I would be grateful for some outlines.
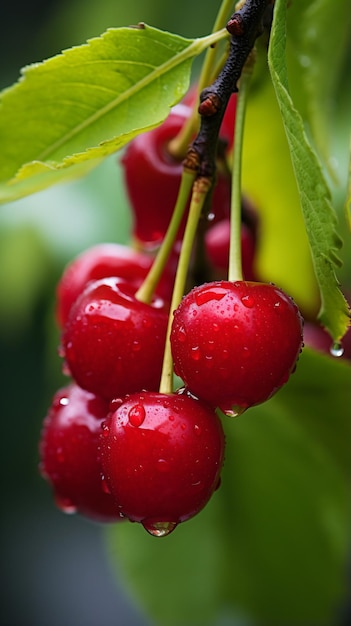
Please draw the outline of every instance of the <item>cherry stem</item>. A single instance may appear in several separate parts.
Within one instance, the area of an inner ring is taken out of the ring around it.
[[[241,245],[241,182],[242,160],[243,141],[246,109],[248,97],[249,86],[253,68],[252,55],[244,67],[240,78],[238,99],[237,101],[233,153],[232,176],[231,206],[230,223],[230,241],[229,256],[228,281],[243,280]]]
[[[151,302],[155,291],[172,249],[186,206],[196,175],[196,171],[190,170],[183,168],[181,180],[176,203],[174,209],[167,231],[159,250],[151,267],[145,279],[135,295],[137,300],[147,303]]]
[[[169,316],[164,356],[159,392],[169,394],[173,393],[173,362],[171,348],[170,338],[174,312],[180,303],[184,293],[193,246],[198,224],[207,194],[211,186],[211,180],[200,177],[195,180],[191,200],[188,217],[183,239],[175,280]]]
[[[198,82],[197,90],[197,95],[193,109],[191,114],[176,137],[170,142],[169,147],[170,154],[175,158],[179,159],[184,157],[188,146],[191,141],[193,136],[198,129],[200,120],[198,110],[199,96],[202,89],[206,87],[211,80],[213,75],[217,51],[216,46],[208,47],[201,70]],[[233,4],[233,0],[222,0],[222,2],[213,26],[212,33],[216,32],[225,27],[229,13]]]

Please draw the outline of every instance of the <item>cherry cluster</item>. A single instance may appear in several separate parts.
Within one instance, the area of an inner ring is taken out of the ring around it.
[[[156,252],[166,233],[177,197],[183,166],[168,150],[169,142],[176,137],[191,114],[191,95],[175,107],[162,125],[135,138],[126,149],[122,162],[133,214],[133,248],[111,243],[98,245],[84,252],[65,269],[57,288],[56,318],[61,330],[60,354],[70,383],[56,393],[43,425],[40,443],[40,471],[52,486],[57,505],[66,512],[77,512],[100,522],[115,522],[126,519],[141,523],[151,535],[166,536],[180,523],[194,516],[203,508],[219,485],[225,446],[221,414],[238,415],[251,406],[267,400],[287,381],[295,366],[302,344],[302,319],[294,302],[277,286],[256,282],[253,269],[257,232],[257,219],[247,201],[243,200],[241,234],[244,280],[230,281],[225,278],[228,271],[231,181],[228,169],[219,167],[216,184],[199,226],[199,249],[206,279],[195,287],[198,258],[190,260],[188,291],[174,311],[170,305],[180,249],[187,217],[187,207],[160,279],[150,298],[140,298],[141,289],[153,265]],[[223,155],[231,149],[236,101],[233,94],[222,123],[220,140]],[[175,372],[183,383],[176,391],[165,391],[161,383],[167,344],[171,351]]]

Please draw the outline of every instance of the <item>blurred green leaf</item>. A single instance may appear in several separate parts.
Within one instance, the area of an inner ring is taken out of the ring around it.
[[[188,87],[192,60],[212,43],[226,36],[224,31],[196,40],[187,39],[143,25],[139,28],[126,28],[110,29],[98,38],[91,39],[88,43],[68,50],[42,63],[25,68],[21,80],[15,85],[3,91],[0,109],[0,133],[1,141],[0,164],[0,201],[7,202],[46,187],[56,182],[82,174],[103,158],[118,150],[141,131],[159,124],[167,117],[171,106],[181,99]]]
[[[335,341],[339,341],[345,333],[349,324],[349,314],[346,302],[338,287],[338,283],[335,274],[335,269],[340,263],[337,253],[342,243],[336,231],[336,216],[331,205],[331,194],[317,156],[310,143],[305,132],[302,119],[293,102],[289,92],[286,59],[286,1],[276,0],[268,58],[272,79],[283,120],[290,148],[290,152],[300,196],[300,200],[310,244],[316,276],[320,289],[322,303],[319,318],[321,322],[328,330]]]
[[[213,626],[225,618],[234,624],[237,613],[255,619],[255,623],[283,626],[331,626],[346,590],[344,581],[350,522],[349,494],[351,473],[351,409],[350,364],[304,349],[295,373],[285,387],[267,403],[251,409],[235,420],[223,419],[227,442],[226,457],[221,486],[205,509],[195,518],[179,526],[169,537],[159,540],[148,536],[140,525],[125,523],[108,530],[108,545],[110,557],[118,568],[122,566],[128,582],[151,615],[163,626]]]
[[[289,7],[287,14],[288,45],[292,48],[288,59],[289,83],[292,71],[295,73],[295,85],[290,85],[293,93],[298,102],[298,108],[312,136],[319,153],[329,168],[334,169],[331,159],[332,136],[335,117],[340,116],[340,98],[345,90],[345,79],[348,80],[349,68],[351,14],[348,0],[337,0],[332,3],[328,0],[313,0],[307,3],[303,0],[296,0]]]

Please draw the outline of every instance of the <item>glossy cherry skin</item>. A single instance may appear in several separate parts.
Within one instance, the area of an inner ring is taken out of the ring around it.
[[[159,245],[165,234],[171,218],[176,201],[182,173],[182,163],[175,160],[166,149],[168,144],[179,132],[191,110],[184,105],[178,105],[161,125],[150,131],[140,134],[129,143],[122,160],[125,182],[134,217],[133,231],[134,237],[146,247]],[[211,208],[211,212],[215,215],[215,219],[221,219],[229,214],[230,204],[230,177],[225,174],[219,174],[213,193]],[[186,221],[185,215],[178,233],[178,239],[182,238]]]
[[[118,278],[106,278],[98,281],[90,282],[72,307],[62,337],[60,353],[64,358],[69,372],[80,387],[110,400],[116,397],[144,389],[158,390],[160,380],[168,318],[163,301],[157,297],[150,305],[135,299],[135,287]]]
[[[148,273],[153,261],[153,257],[134,250],[126,246],[113,243],[102,243],[94,246],[84,251],[71,262],[66,267],[56,289],[56,318],[61,328],[67,321],[71,307],[79,295],[84,289],[89,281],[113,276],[125,279],[132,284],[139,287]],[[174,279],[174,272],[166,268],[157,289],[158,294],[167,301],[171,299]]]
[[[228,274],[230,239],[230,219],[224,219],[209,228],[205,236],[205,243],[207,255],[210,262],[214,268],[221,270]],[[241,241],[242,269],[244,278],[251,281],[255,279],[254,265],[256,244],[254,234],[246,224],[242,222],[241,227]]]
[[[99,457],[98,446],[103,422],[108,412],[108,402],[79,388],[76,384],[71,384],[56,393],[43,424],[39,446],[40,460],[39,468],[43,477],[52,486],[57,506],[66,513],[77,512],[93,520],[101,522],[118,522],[122,517],[113,497],[103,488],[102,473]]]
[[[107,484],[119,505],[121,512],[132,521],[141,522],[148,532],[156,536],[168,534],[180,523],[194,516],[205,506],[218,484],[224,457],[224,437],[221,421],[211,409],[196,399],[183,394],[138,393],[125,398],[109,417],[105,424],[100,446],[102,466]]]
[[[284,292],[273,285],[244,281],[216,281],[196,287],[186,295],[174,314],[171,335],[171,345],[175,371],[183,380],[193,394],[230,415],[238,414],[250,406],[263,402],[273,395],[288,379],[294,368],[302,347],[302,318],[296,305]]]

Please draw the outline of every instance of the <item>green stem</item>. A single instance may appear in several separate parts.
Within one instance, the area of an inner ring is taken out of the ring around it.
[[[145,279],[135,295],[138,300],[146,303],[150,303],[171,251],[177,234],[196,175],[196,172],[183,169],[181,181],[177,199],[173,212],[172,217],[162,244],[150,269]]]
[[[229,259],[228,280],[231,281],[243,280],[242,265],[241,242],[241,181],[242,161],[243,139],[246,109],[249,87],[252,71],[250,60],[244,67],[240,80],[240,86],[237,103],[233,152],[232,177],[231,211],[230,224],[230,242]]]
[[[208,179],[199,178],[194,183],[188,218],[181,249],[172,298],[169,317],[162,372],[160,384],[159,393],[173,393],[173,362],[171,350],[170,338],[173,319],[173,313],[179,305],[184,294],[190,260],[198,224],[202,209],[211,183]]]
[[[205,57],[200,74],[197,89],[197,96],[190,116],[185,123],[177,136],[170,142],[169,147],[170,154],[177,159],[183,158],[186,152],[187,148],[199,126],[199,119],[198,108],[199,96],[202,90],[212,81],[217,53],[217,48],[214,46],[208,48]],[[214,33],[224,28],[227,22],[233,4],[233,0],[222,0],[212,31]]]

